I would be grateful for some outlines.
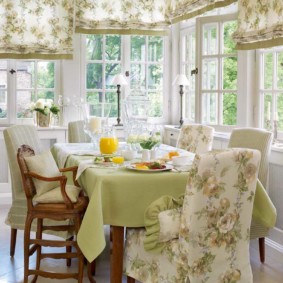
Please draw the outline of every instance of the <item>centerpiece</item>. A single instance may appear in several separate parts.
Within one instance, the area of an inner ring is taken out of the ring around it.
[[[33,113],[35,110],[36,114],[36,122],[37,126],[42,127],[49,127],[51,118],[51,114],[52,114],[58,117],[58,114],[60,111],[59,107],[54,104],[53,100],[49,99],[39,99],[35,102],[37,103],[32,102],[30,108],[30,109]]]
[[[127,143],[130,144],[139,144],[142,149],[148,149],[150,150],[157,146],[161,144],[162,138],[160,132],[153,132],[151,133],[147,133],[136,135],[131,134],[128,136]]]

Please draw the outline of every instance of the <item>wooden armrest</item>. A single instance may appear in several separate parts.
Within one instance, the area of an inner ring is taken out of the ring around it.
[[[49,177],[43,176],[33,172],[25,172],[25,176],[26,175],[33,178],[44,181],[48,182],[59,181],[64,181],[62,180],[67,179],[66,176],[61,175],[63,176]]]
[[[72,166],[74,167],[62,168],[58,169],[61,170],[59,171],[63,173],[66,172],[73,172],[73,182],[75,186],[80,187],[80,186],[76,179],[77,169],[78,171],[78,166]]]

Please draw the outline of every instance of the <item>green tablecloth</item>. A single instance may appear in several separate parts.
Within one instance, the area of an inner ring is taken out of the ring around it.
[[[116,169],[110,168],[87,168],[80,177],[79,181],[89,197],[90,201],[81,226],[77,239],[79,245],[86,258],[91,262],[102,252],[105,246],[104,224],[129,227],[140,227],[144,226],[144,211],[151,202],[164,195],[170,195],[174,197],[178,197],[185,192],[187,177],[187,173],[164,172],[154,173],[149,173],[132,171],[125,168]],[[276,219],[276,210],[263,187],[258,184],[255,199],[253,213],[253,218],[259,221],[267,227],[274,227]],[[65,165],[66,167],[78,165],[81,160],[90,158],[81,156],[72,155],[69,156]]]

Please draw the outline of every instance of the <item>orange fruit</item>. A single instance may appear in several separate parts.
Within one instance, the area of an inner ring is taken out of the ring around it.
[[[179,156],[179,153],[176,151],[172,151],[168,153],[169,159],[172,159],[173,156]]]

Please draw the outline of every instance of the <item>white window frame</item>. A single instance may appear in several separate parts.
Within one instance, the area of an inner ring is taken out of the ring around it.
[[[278,64],[277,56],[278,52],[283,52],[283,46],[277,46],[279,47],[274,47],[270,49],[257,49],[256,51],[257,73],[258,78],[257,80],[258,106],[259,110],[258,112],[259,128],[265,128],[264,121],[264,113],[265,115],[264,106],[264,93],[270,93],[272,101],[271,106],[270,112],[271,126],[268,130],[272,130],[275,117],[275,113],[277,109],[277,95],[283,93],[283,89],[279,89],[277,86],[277,62]],[[273,70],[272,85],[271,89],[264,89],[264,54],[271,53],[273,54]],[[277,140],[283,140],[283,131],[277,131]]]
[[[169,91],[171,87],[169,79],[170,69],[170,58],[166,55],[169,54],[170,46],[169,39],[168,37],[164,37],[163,76],[163,106],[162,104],[163,112],[163,117],[150,117],[148,120],[149,123],[158,124],[165,124],[169,122],[168,113],[168,97]],[[121,73],[125,74],[126,71],[130,71],[130,67],[131,63],[130,58],[131,49],[130,44],[130,35],[121,35]],[[92,90],[87,90],[86,85],[86,67],[89,60],[86,59],[86,44],[85,46],[86,39],[86,35],[81,35],[81,93],[83,98],[86,99],[86,93]],[[130,84],[129,84],[121,89],[121,101],[127,97],[131,92],[130,88]],[[116,117],[112,117],[110,120],[110,123],[116,124]],[[148,61],[146,64],[149,65],[152,63]],[[101,90],[105,95],[106,90]],[[121,114],[122,118],[123,123],[123,110]],[[139,63],[139,61],[135,61],[134,63]],[[102,46],[105,48],[105,45]],[[146,82],[147,85],[147,79]]]
[[[239,106],[238,100],[239,98],[238,89],[234,90],[227,90],[222,88],[222,80],[223,76],[222,59],[226,57],[230,57],[237,54],[229,54],[219,53],[219,52],[215,55],[202,55],[202,26],[206,24],[213,23],[221,24],[221,27],[224,22],[233,21],[237,20],[237,14],[233,13],[234,14],[221,15],[204,17],[200,17],[196,19],[196,48],[197,52],[196,57],[198,71],[196,89],[197,89],[196,102],[197,109],[196,114],[196,122],[202,123],[202,97],[203,93],[217,93],[218,97],[217,103],[218,107],[217,112],[217,124],[209,124],[219,131],[231,131],[238,123],[236,118],[236,125],[222,125],[223,117],[223,110],[221,106],[222,105],[221,101],[224,93],[236,93],[237,97],[237,106]],[[202,90],[202,58],[216,58],[218,63],[217,70],[218,88],[214,90]],[[218,51],[220,51],[222,46],[223,38],[218,34],[219,41],[218,42]],[[220,30],[222,35],[222,28]],[[236,78],[239,79],[239,76]],[[239,107],[236,108],[239,109]]]
[[[61,86],[60,81],[60,77],[61,61],[56,60],[26,59],[21,60],[11,59],[0,59],[7,62],[7,119],[0,119],[0,126],[4,126],[12,124],[33,124],[34,120],[31,118],[17,118],[17,91],[22,89],[17,89],[16,84],[16,80],[17,78],[16,73],[12,74],[10,73],[10,69],[17,70],[17,61],[27,61],[36,62],[35,67],[35,84],[33,89],[37,90],[37,82],[36,78],[37,74],[37,62],[41,62],[45,61],[48,62],[52,61],[55,65],[55,69],[54,71],[55,75],[54,82],[54,103],[57,104],[59,92]],[[35,91],[35,97],[37,97],[36,94],[37,94]],[[23,90],[28,90],[27,88]]]

